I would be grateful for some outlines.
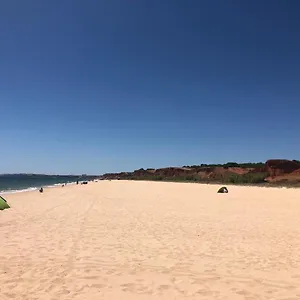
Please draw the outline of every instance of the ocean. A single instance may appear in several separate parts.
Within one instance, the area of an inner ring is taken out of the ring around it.
[[[72,176],[64,175],[48,175],[26,174],[4,174],[0,176],[0,193],[6,193],[19,192],[29,190],[35,190],[41,187],[49,187],[65,183],[73,183],[77,181],[83,181],[92,180],[100,176],[80,176],[70,175]]]

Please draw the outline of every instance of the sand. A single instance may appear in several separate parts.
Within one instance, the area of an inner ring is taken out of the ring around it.
[[[113,181],[105,181],[87,184],[45,189],[44,193],[32,192],[6,195],[12,209],[0,211],[0,299],[40,299],[58,300],[77,299],[93,300],[98,299],[220,299],[225,300],[246,299],[300,300],[300,190],[250,187],[229,187],[229,194],[217,194],[218,185]]]

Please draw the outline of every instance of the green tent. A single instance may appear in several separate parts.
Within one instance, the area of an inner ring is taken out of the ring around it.
[[[4,198],[0,196],[0,210],[3,210],[9,208],[11,207],[9,206]]]

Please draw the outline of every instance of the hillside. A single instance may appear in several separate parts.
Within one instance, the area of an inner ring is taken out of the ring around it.
[[[206,164],[178,167],[171,167],[155,169],[139,169],[132,172],[108,173],[103,175],[101,179],[146,180],[169,181],[178,181],[201,182],[211,183],[215,182],[243,184],[259,184],[263,183],[278,184],[295,184],[300,183],[300,162],[295,160],[275,159],[266,161],[265,163],[238,163],[230,162],[222,165],[220,164]]]

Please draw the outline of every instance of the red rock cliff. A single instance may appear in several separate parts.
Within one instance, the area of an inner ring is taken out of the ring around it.
[[[282,159],[271,159],[273,160],[268,160],[266,163],[266,171],[269,173],[270,177],[274,177],[279,176],[286,174],[292,173],[294,171],[298,169],[300,169],[300,163],[295,161],[288,160]]]

